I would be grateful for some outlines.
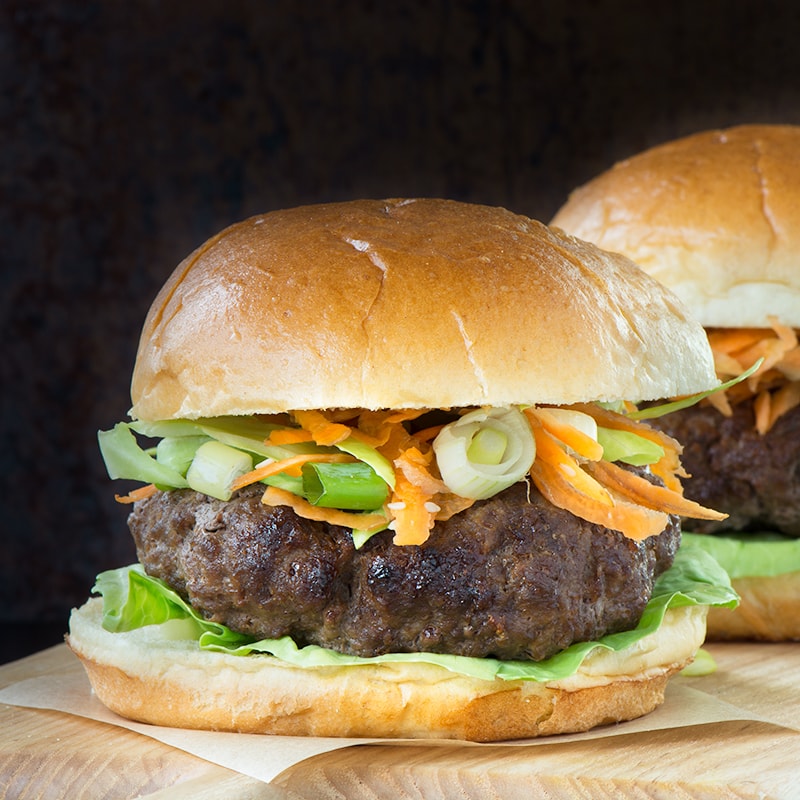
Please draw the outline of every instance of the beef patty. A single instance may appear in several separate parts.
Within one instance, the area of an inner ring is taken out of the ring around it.
[[[354,549],[349,530],[300,518],[289,507],[269,507],[260,503],[263,487],[248,487],[226,503],[189,490],[160,493],[137,504],[128,519],[140,560],[149,574],[162,578],[205,617],[261,639],[290,635],[300,645],[315,644],[348,654],[372,656],[388,652],[423,651],[505,659],[543,660],[571,644],[634,627],[651,595],[654,578],[670,566],[680,539],[679,521],[673,517],[663,533],[638,543],[615,531],[583,521],[547,502],[533,487],[522,482],[434,527],[430,540],[420,546],[393,546],[390,530],[375,535],[359,550]]]
[[[747,530],[778,531],[790,536],[800,537],[800,407],[796,407],[780,417],[763,437],[754,428],[753,401],[734,405],[732,417],[726,417],[710,406],[698,405],[649,421],[683,443],[682,464],[691,477],[683,480],[685,495],[703,505],[726,513],[730,516],[721,522],[694,520],[686,523],[685,529],[705,533],[727,530]]]

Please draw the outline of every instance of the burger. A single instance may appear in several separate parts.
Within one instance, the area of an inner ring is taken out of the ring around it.
[[[98,699],[124,717],[169,726],[293,735],[376,737],[439,737],[491,741],[581,730],[643,715],[662,702],[667,679],[691,661],[704,638],[707,607],[737,601],[726,576],[713,559],[681,557],[679,515],[722,516],[683,497],[680,485],[680,444],[636,419],[634,402],[712,389],[717,383],[705,334],[670,293],[628,261],[503,209],[435,199],[338,202],[273,212],[234,224],[201,246],[179,265],[156,298],[145,321],[133,374],[130,419],[98,434],[110,478],[138,482],[118,499],[127,505],[139,563],[98,575],[94,596],[71,616],[68,644],[83,662]]]
[[[713,610],[708,618],[708,637],[724,639],[791,640],[800,639],[800,274],[800,127],[785,125],[744,125],[724,130],[709,130],[657,146],[619,163],[572,193],[551,224],[628,257],[676,293],[706,330],[721,380],[754,368],[755,372],[745,381],[692,407],[660,418],[655,424],[684,443],[683,465],[692,476],[685,484],[687,496],[727,513],[727,519],[692,521],[688,530],[704,535],[697,540],[729,571],[742,602],[735,610]]]

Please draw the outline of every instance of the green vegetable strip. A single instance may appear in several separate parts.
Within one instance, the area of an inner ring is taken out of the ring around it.
[[[374,471],[380,477],[394,490],[395,484],[395,476],[393,464],[373,447],[351,436],[336,445],[337,449],[350,455],[370,466]]]
[[[225,444],[256,455],[262,458],[267,457],[279,460],[305,452],[315,452],[325,450],[313,444],[287,445],[282,446],[268,445],[264,442],[273,430],[282,426],[265,423],[253,417],[207,419],[201,420],[201,428],[204,433]]]
[[[125,479],[138,480],[147,483],[153,483],[162,488],[184,488],[188,486],[186,479],[179,471],[158,462],[142,450],[126,423],[119,423],[111,430],[98,432],[98,442],[109,476],[113,479]]]
[[[636,420],[654,419],[694,405],[703,399],[717,392],[726,390],[748,378],[760,367],[764,360],[763,356],[747,370],[738,376],[712,389],[675,401],[634,411],[627,414],[629,418]]]
[[[612,462],[619,461],[633,465],[640,466],[655,463],[664,456],[664,449],[656,443],[632,432],[611,429],[598,426],[597,431],[597,440],[603,448],[603,459]]]
[[[125,424],[133,431],[139,434],[150,438],[177,437],[203,435],[203,432],[197,421],[180,419],[149,422],[137,420]]]
[[[285,490],[300,497],[304,497],[303,485],[303,481],[302,477],[296,476],[290,476],[283,472],[268,477],[262,481],[263,484]]]
[[[372,536],[387,529],[388,523],[384,526],[367,530],[355,529],[352,530],[352,539],[355,550],[360,550]]]
[[[303,492],[306,499],[314,505],[329,508],[360,511],[371,511],[381,507],[388,497],[389,486],[370,466],[362,462],[348,463],[329,463],[311,462],[302,466]]]

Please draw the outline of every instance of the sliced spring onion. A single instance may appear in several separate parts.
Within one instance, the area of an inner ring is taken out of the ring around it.
[[[186,479],[191,489],[227,502],[232,496],[231,484],[238,477],[253,469],[253,461],[250,455],[218,441],[209,441],[199,447],[187,472]]]
[[[386,482],[368,465],[362,462],[346,463],[333,463],[309,462],[302,466],[303,492],[306,499],[314,505],[323,507],[354,511],[371,511],[382,506],[388,497],[389,488]]]
[[[614,462],[618,461],[637,466],[642,466],[658,462],[664,455],[664,449],[658,444],[635,433],[628,431],[616,430],[597,426],[597,439],[603,448],[603,460]]]
[[[126,423],[117,423],[112,430],[98,432],[98,442],[109,476],[113,479],[125,479],[138,480],[148,483],[153,483],[162,488],[184,488],[188,485],[184,475],[175,469],[157,461],[142,449]]]
[[[435,439],[433,445],[442,479],[452,493],[472,499],[484,499],[492,496],[520,480],[527,474],[534,460],[536,448],[532,432],[524,414],[516,408],[483,408],[468,413],[459,419],[445,426]],[[506,444],[498,461],[496,454],[489,455],[504,436]],[[476,437],[488,428],[494,433],[486,435],[485,445]],[[478,455],[477,461],[471,458],[473,444]],[[480,459],[490,459],[488,464]]]
[[[303,497],[303,479],[299,476],[291,476],[283,472],[268,476],[262,482],[263,484],[285,490],[299,496]],[[256,467],[261,466],[258,463]]]
[[[478,430],[468,447],[467,454],[469,460],[474,463],[486,465],[498,465],[502,460],[508,444],[508,437],[504,432],[490,427],[485,427]]]
[[[185,475],[194,458],[197,449],[206,442],[210,441],[209,437],[202,436],[169,436],[160,440],[156,448],[156,460],[161,463]]]
[[[336,445],[337,449],[349,454],[368,465],[393,489],[395,485],[395,473],[391,462],[373,447],[351,436]]]

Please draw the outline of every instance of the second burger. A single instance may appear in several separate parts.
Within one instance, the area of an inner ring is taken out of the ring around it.
[[[696,539],[727,568],[743,601],[735,611],[714,610],[709,616],[709,637],[779,641],[800,638],[800,270],[800,127],[788,125],[744,125],[725,130],[708,130],[660,145],[622,161],[575,191],[553,219],[551,224],[630,258],[681,297],[694,316],[706,327],[719,378],[726,380],[758,365],[750,379],[693,407],[660,418],[655,424],[684,443],[683,463],[691,476],[685,483],[687,494],[730,515],[723,521],[692,521],[684,527],[706,535]]]

